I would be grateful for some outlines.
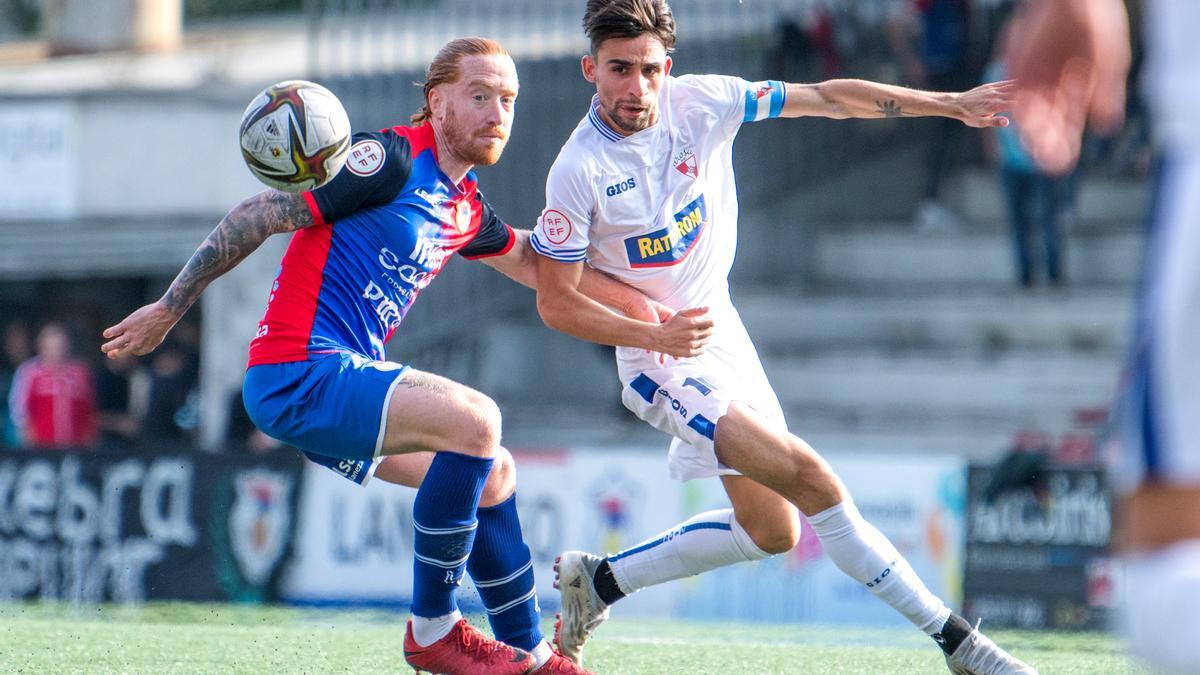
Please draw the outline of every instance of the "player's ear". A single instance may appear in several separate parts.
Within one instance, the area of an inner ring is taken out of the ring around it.
[[[428,97],[428,105],[431,119],[441,120],[444,115],[446,103],[446,98],[440,86],[435,86],[430,91]]]
[[[581,68],[584,78],[589,82],[594,84],[596,80],[595,77],[596,65],[595,60],[591,54],[585,54],[581,59]]]
[[[667,56],[665,61],[664,72],[664,76],[669,76],[670,74],[673,62],[670,56]]]

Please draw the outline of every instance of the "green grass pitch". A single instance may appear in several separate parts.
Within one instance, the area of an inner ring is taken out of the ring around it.
[[[0,604],[0,672],[18,673],[406,673],[402,652],[404,614],[377,612],[345,612],[249,606],[175,604],[150,604],[145,606],[76,608],[39,604]],[[937,647],[913,630],[795,625],[772,625],[624,620],[617,618],[604,625],[588,648],[585,665],[601,673],[658,675],[712,673],[758,673],[917,674],[947,672]],[[1045,633],[996,630],[992,637],[1047,675],[1061,674],[1148,673],[1129,660],[1114,637],[1096,633]],[[486,624],[481,617],[470,617],[477,627]]]

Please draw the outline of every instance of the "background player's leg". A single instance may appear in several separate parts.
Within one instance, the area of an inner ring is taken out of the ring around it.
[[[487,507],[481,506],[477,512],[478,526],[474,547],[467,563],[467,568],[476,586],[496,638],[508,644],[532,652],[539,665],[550,657],[550,652],[540,628],[540,609],[537,601],[533,565],[530,549],[523,540],[515,493],[511,493],[502,503]]]
[[[800,529],[796,508],[777,494],[745,477],[727,476],[722,479],[734,507],[701,513],[646,541],[605,558],[579,551],[565,552],[556,564],[557,584],[563,599],[563,610],[559,621],[558,644],[564,655],[579,663],[582,657],[582,648],[592,633],[608,616],[608,607],[624,596],[646,587],[740,562],[763,559],[791,549],[797,542]]]
[[[862,518],[842,483],[825,460],[797,436],[770,429],[757,413],[740,403],[733,403],[718,423],[715,437],[717,457],[725,464],[781,494],[804,512],[830,558],[844,572],[861,583],[928,634],[940,633],[951,613],[949,608],[928,590],[888,539]]]
[[[790,550],[798,541],[800,526],[795,507],[777,494],[747,478],[739,476],[725,476],[722,480],[733,505],[732,509],[715,510],[699,514],[639,544],[607,557],[597,568],[594,579],[600,599],[609,605],[624,596],[646,587],[740,562],[761,559]]]
[[[930,592],[889,540],[861,517],[846,489],[826,461],[799,437],[770,428],[756,411],[735,401],[716,425],[715,448],[719,461],[783,495],[804,513],[829,557],[844,573],[867,586],[869,590],[933,638],[944,652],[952,671],[966,673],[983,672],[1036,673],[1033,669],[1003,651]]]
[[[476,456],[493,456],[499,445],[501,418],[499,409],[491,399],[482,393],[443,377],[409,368],[404,372],[392,393],[388,408],[381,452],[388,455],[427,451],[437,452],[446,450]]]
[[[474,542],[467,564],[467,570],[474,581],[495,637],[505,643],[532,652],[539,665],[550,657],[550,649],[540,629],[540,609],[537,602],[531,553],[523,538],[516,503],[515,489],[516,485],[515,466],[510,453],[503,448],[499,448],[480,500],[480,506],[476,513],[478,523]],[[389,456],[380,463],[375,475],[389,482],[418,488],[434,457],[433,453],[419,452],[410,454]]]
[[[476,510],[500,440],[500,414],[493,401],[473,390],[436,375],[407,370],[393,390],[389,404],[382,451],[389,454],[428,450],[436,451],[416,494],[413,507],[414,543],[413,638],[420,647],[432,645],[450,632],[461,618],[454,594],[461,581],[476,533]]]
[[[375,477],[387,482],[415,489],[419,487],[435,455],[433,452],[415,452],[399,455],[392,455],[382,458],[375,472]],[[492,507],[512,497],[516,487],[516,468],[511,455],[503,448],[499,448],[494,460],[492,470],[485,483],[480,499],[480,507]]]
[[[761,550],[734,517],[734,509],[727,508],[701,513],[658,535],[606,558],[581,551],[565,551],[555,563],[556,581],[562,600],[562,609],[556,635],[558,646],[563,655],[577,663],[582,663],[582,649],[594,630],[608,618],[610,605],[629,594],[645,587],[696,574],[735,563],[766,558],[775,553]]]
[[[745,476],[722,476],[722,483],[733,507],[737,521],[761,550],[776,554],[791,550],[799,542],[801,526],[797,508],[776,492]]]

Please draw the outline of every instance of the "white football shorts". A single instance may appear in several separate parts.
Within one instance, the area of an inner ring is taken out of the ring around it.
[[[673,478],[684,481],[723,475],[738,475],[737,471],[720,463],[715,454],[715,427],[734,400],[745,404],[762,414],[770,427],[785,431],[787,427],[780,404],[768,381],[756,351],[736,311],[731,308],[714,316],[714,337],[700,357],[681,359],[631,348],[617,348],[617,361],[624,405],[649,424],[673,437],[669,452],[669,469]]]
[[[1200,484],[1200,356],[1200,267],[1200,152],[1169,154],[1160,167],[1150,217],[1150,234],[1136,322],[1136,337],[1121,394],[1114,409],[1114,439],[1120,447],[1110,474],[1117,492],[1126,492],[1147,481],[1189,485]]]

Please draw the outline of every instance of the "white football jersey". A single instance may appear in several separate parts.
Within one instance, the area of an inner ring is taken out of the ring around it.
[[[596,99],[560,152],[547,178],[546,205],[530,240],[538,254],[564,262],[586,262],[634,286],[652,298],[676,310],[697,306],[724,307],[730,305],[727,279],[735,254],[738,207],[732,161],[732,142],[742,123],[779,116],[786,96],[782,81],[751,82],[735,77],[713,75],[667,77],[659,96],[659,119],[654,126],[623,138],[600,119]]]
[[[1145,4],[1145,41],[1147,52],[1145,91],[1149,103],[1155,114],[1154,122],[1161,147],[1169,153],[1177,149],[1200,150],[1200,126],[1196,122],[1196,112],[1200,102],[1200,90],[1197,72],[1200,67],[1200,52],[1195,43],[1197,33],[1200,29],[1200,3],[1195,0],[1157,0]]]

